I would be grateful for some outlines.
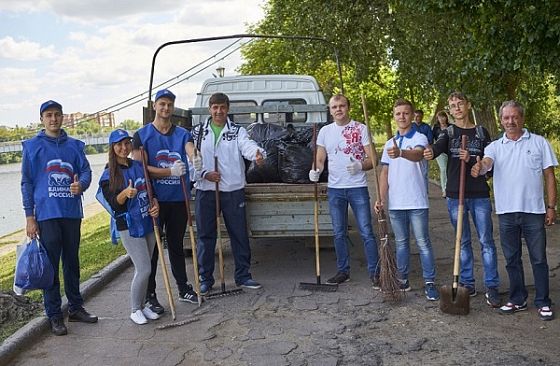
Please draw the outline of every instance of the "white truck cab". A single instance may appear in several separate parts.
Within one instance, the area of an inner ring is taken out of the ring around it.
[[[190,108],[193,126],[205,120],[209,116],[208,109],[208,102],[212,94],[220,92],[228,95],[230,102],[230,119],[245,126],[255,122],[264,123],[273,123],[284,127],[291,123],[294,127],[301,126],[306,123],[319,123],[327,121],[327,109],[325,99],[316,80],[312,76],[302,75],[241,75],[207,79],[202,85],[201,90],[197,95],[194,108]]]

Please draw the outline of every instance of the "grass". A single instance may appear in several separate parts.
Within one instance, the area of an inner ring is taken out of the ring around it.
[[[116,246],[112,245],[109,233],[109,216],[107,212],[102,212],[82,221],[82,234],[80,246],[80,256],[81,282],[88,280],[91,276],[99,271],[120,256],[126,253],[122,245]],[[15,251],[4,256],[0,257],[0,291],[6,292],[12,289],[15,266]],[[8,322],[0,324],[0,342],[2,342],[27,322]],[[28,292],[25,296],[29,297],[31,301],[42,303],[42,292],[38,290]],[[60,270],[61,294],[64,295],[64,284],[62,276],[62,270]],[[35,315],[36,317],[42,310]]]

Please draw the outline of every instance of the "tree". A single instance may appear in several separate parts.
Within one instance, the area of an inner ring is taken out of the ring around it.
[[[131,131],[139,129],[142,125],[141,122],[136,121],[131,119],[127,119],[122,122],[121,123],[118,127],[128,131]]]
[[[558,113],[558,100],[560,77],[560,2],[556,0],[513,1],[509,0],[476,1],[468,0],[414,0],[366,1],[270,0],[265,9],[265,19],[250,28],[253,33],[268,34],[313,35],[326,38],[335,44],[340,53],[346,89],[354,106],[359,102],[356,90],[365,91],[372,108],[372,121],[386,120],[395,97],[405,97],[421,107],[431,109],[434,113],[445,105],[447,96],[451,91],[462,90],[472,100],[479,122],[486,126],[493,134],[497,134],[496,111],[502,101],[515,98],[527,107],[528,127],[540,133],[557,131],[560,123],[551,117]],[[272,40],[257,40],[245,47],[242,54],[247,62],[239,69],[243,73],[307,73],[316,77],[327,96],[336,92],[336,73],[332,67],[332,51],[327,44]]]

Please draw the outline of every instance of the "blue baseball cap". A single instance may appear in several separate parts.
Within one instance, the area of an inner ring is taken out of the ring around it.
[[[124,139],[131,139],[131,138],[128,133],[128,132],[122,129],[119,129],[112,131],[109,137],[109,144],[117,143],[123,140]]]
[[[170,91],[167,89],[161,89],[163,90],[159,90],[156,94],[154,102],[158,100],[160,98],[165,97],[170,99],[173,101],[175,101],[176,96]]]
[[[50,108],[58,108],[62,113],[62,105],[56,101],[50,100],[45,102],[40,106],[40,116],[42,116],[42,113],[46,110]]]

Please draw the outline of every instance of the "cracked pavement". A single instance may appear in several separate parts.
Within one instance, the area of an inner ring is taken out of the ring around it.
[[[11,362],[15,365],[218,365],[308,366],[363,365],[554,365],[560,362],[560,320],[541,322],[532,303],[535,288],[529,286],[529,311],[506,316],[487,306],[484,300],[479,244],[475,239],[475,271],[479,294],[471,300],[471,313],[466,316],[448,315],[439,311],[439,303],[427,301],[423,294],[420,263],[414,241],[411,246],[411,290],[400,304],[386,302],[379,292],[373,290],[368,279],[361,241],[355,232],[351,236],[351,281],[340,285],[336,293],[302,291],[298,287],[299,282],[313,282],[315,278],[312,239],[261,239],[252,241],[252,276],[265,286],[259,290],[245,290],[241,295],[218,298],[204,302],[200,308],[193,304],[176,302],[177,320],[171,319],[161,275],[158,280],[158,297],[167,310],[163,317],[140,327],[129,320],[129,288],[133,270],[129,268],[85,303],[86,308],[100,317],[98,324],[69,323],[67,336],[57,338],[47,333]],[[445,200],[440,198],[439,188],[431,184],[430,233],[435,252],[439,285],[452,283],[452,258],[455,235],[448,220]],[[559,230],[557,225],[548,230],[551,299],[557,303],[560,298],[560,283],[558,279],[560,268]],[[335,257],[333,249],[321,249],[322,281],[335,273]],[[494,235],[497,242],[502,301],[507,299],[507,277],[499,241],[498,226],[495,220]],[[227,289],[234,288],[231,252],[225,251]],[[526,252],[524,258],[527,282],[532,285],[532,275]],[[157,327],[191,319],[191,323],[163,329]],[[189,258],[188,273],[192,278],[192,266]],[[555,307],[558,317],[560,308]]]

